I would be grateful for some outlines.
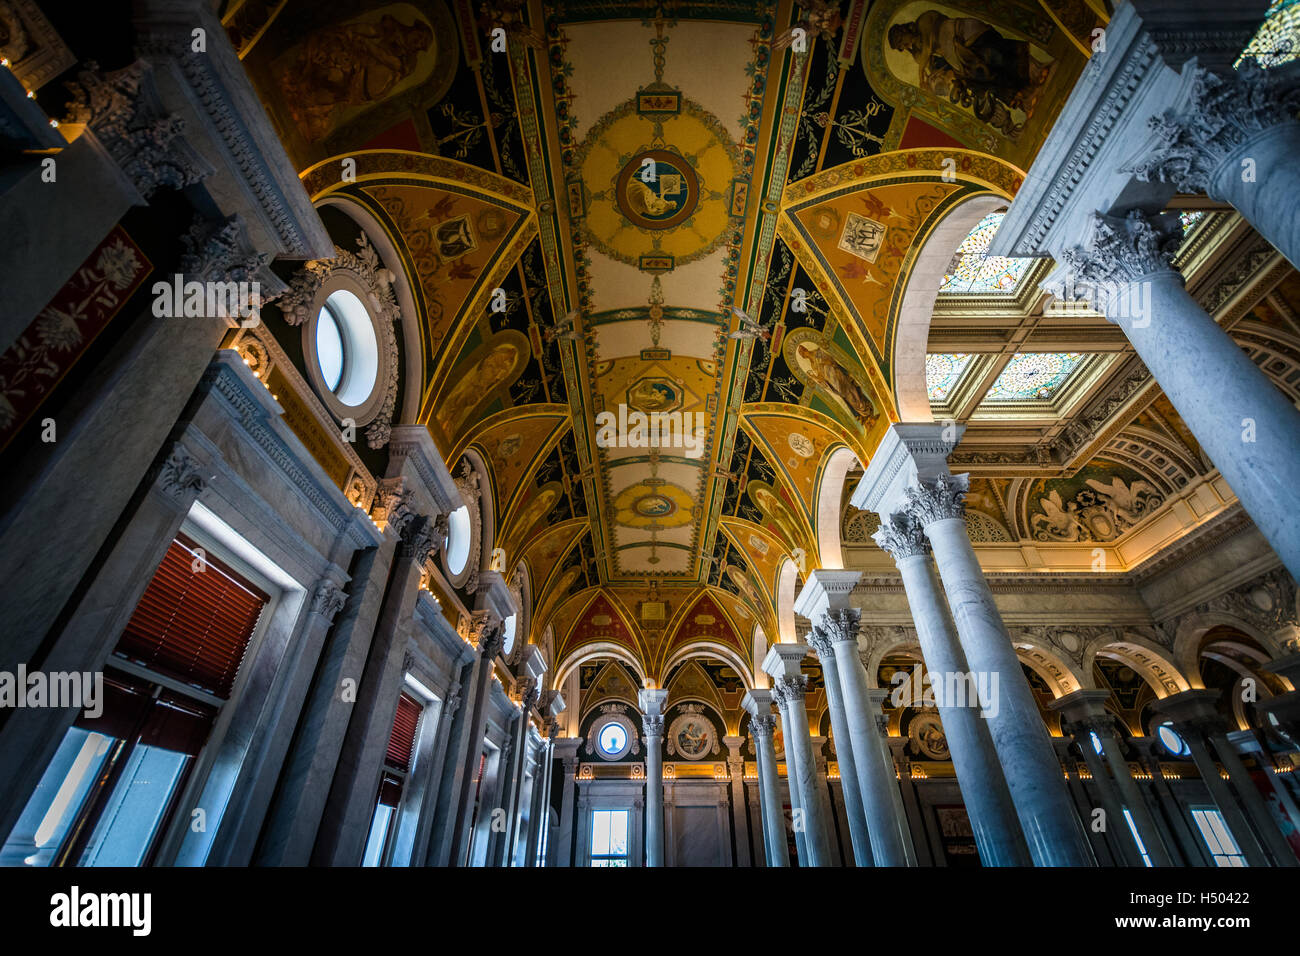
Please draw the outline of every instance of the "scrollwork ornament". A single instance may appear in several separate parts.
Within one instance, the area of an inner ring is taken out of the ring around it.
[[[179,500],[192,500],[205,491],[209,479],[198,462],[187,450],[180,446],[174,446],[158,470],[157,477],[158,485],[171,496]]]

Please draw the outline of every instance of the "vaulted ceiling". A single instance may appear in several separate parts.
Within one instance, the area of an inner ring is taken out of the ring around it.
[[[426,371],[419,410],[402,413],[426,425],[450,464],[471,448],[486,462],[504,568],[524,561],[532,583],[534,641],[550,629],[557,660],[592,644],[618,649],[661,680],[685,647],[703,646],[742,669],[751,665],[754,626],[774,635],[777,579],[787,555],[818,565],[818,502],[832,452],[843,447],[864,463],[897,411],[894,348],[901,297],[923,244],[948,211],[974,196],[1009,201],[1081,69],[1097,17],[1089,4],[888,0],[764,4],[755,0],[642,0],[324,2],[232,5],[224,18],[309,193],[319,202],[351,201],[368,209],[392,238],[411,279]],[[1015,350],[1098,352],[1087,386],[1116,371],[1124,344],[1101,336],[1087,346],[1041,319],[1041,298],[1029,282],[964,314],[961,296],[940,299],[933,353],[980,354],[966,369],[986,388]],[[1002,51],[1000,73],[974,91],[933,46],[944,17],[968,17],[986,48]],[[681,413],[687,440],[654,445],[602,440],[600,414]],[[1022,462],[1061,433],[1056,412],[1040,410],[991,443],[1015,446]],[[1072,458],[1055,462],[1057,475],[1086,464]],[[971,342],[976,326],[1003,336]],[[909,23],[927,41],[909,44]]]

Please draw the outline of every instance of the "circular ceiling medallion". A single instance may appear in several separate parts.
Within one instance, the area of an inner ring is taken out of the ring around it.
[[[633,510],[643,517],[654,519],[665,517],[674,513],[677,509],[676,503],[663,495],[655,494],[650,494],[639,498],[633,503]]]
[[[699,182],[694,170],[681,156],[666,150],[651,150],[636,153],[624,167],[617,178],[615,199],[619,209],[626,218],[639,227],[655,230],[668,229],[682,222],[694,213],[699,201]]]

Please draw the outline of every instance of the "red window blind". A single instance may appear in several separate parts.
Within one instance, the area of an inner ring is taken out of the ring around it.
[[[418,722],[423,708],[416,699],[404,693],[399,698],[398,706],[387,749],[386,760],[389,764],[403,771],[409,769]]]
[[[181,535],[171,544],[117,645],[116,652],[155,671],[200,688],[222,698],[228,698],[249,640],[269,597],[230,568],[206,554],[196,572],[196,544]]]

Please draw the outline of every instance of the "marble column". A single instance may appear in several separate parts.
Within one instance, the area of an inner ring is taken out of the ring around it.
[[[744,770],[744,758],[741,751],[745,738],[738,736],[726,736],[723,740],[728,749],[728,771],[730,779],[730,793],[736,854],[736,865],[740,867],[749,867],[752,863],[746,821]]]
[[[772,645],[762,667],[773,679],[772,692],[781,710],[788,772],[792,780],[792,795],[797,784],[808,865],[815,867],[835,866],[835,857],[832,851],[824,805],[818,787],[805,702],[808,679],[801,671],[800,664],[807,651],[806,645],[798,643]]]
[[[1253,60],[1244,61],[1239,68],[1221,73],[1205,69],[1193,60],[1183,66],[1179,105],[1150,120],[1154,135],[1141,158],[1128,168],[1143,182],[1156,180],[1174,185],[1181,194],[1203,194],[1234,206],[1249,224],[1300,269],[1300,169],[1295,161],[1300,154],[1300,123],[1295,118],[1300,101],[1294,77],[1286,78],[1286,71],[1260,68]]]
[[[668,692],[664,689],[644,689],[639,692],[639,705],[643,714],[643,730],[646,749],[646,798],[645,803],[646,867],[662,867],[664,863],[664,798],[662,752],[664,729],[663,712]]]
[[[1216,709],[1217,691],[1193,689],[1168,696],[1154,703],[1151,707],[1155,713],[1169,718],[1172,727],[1186,743],[1201,779],[1238,846],[1250,866],[1269,866],[1267,856],[1223,778],[1207,743],[1207,735],[1217,729],[1220,719]]]
[[[538,866],[538,855],[542,848],[549,824],[551,768],[553,764],[555,735],[558,731],[558,724],[553,717],[546,716],[547,737],[541,744],[538,767],[536,771],[535,789],[530,812],[530,824],[527,840],[524,865],[528,867]],[[549,707],[543,694],[543,715],[549,714]]]
[[[559,867],[571,867],[573,858],[574,816],[574,792],[579,763],[578,750],[583,738],[563,737],[555,742],[555,749],[560,760],[563,777],[559,821],[555,840],[548,848],[547,858],[548,866]]]
[[[848,732],[870,835],[872,857],[876,866],[915,866],[914,852],[896,798],[898,788],[892,760],[887,758],[877,716],[880,707],[872,701],[866,672],[859,655],[858,635],[860,624],[860,612],[852,607],[827,611],[819,625],[828,636],[833,647],[842,691]]]
[[[468,754],[471,761],[476,764],[486,728],[488,692],[495,660],[503,645],[502,620],[496,612],[488,610],[474,611],[471,624],[471,638],[477,647],[479,659],[471,710],[467,726]],[[467,866],[470,830],[467,818],[472,809],[474,773],[464,773],[461,778],[450,847],[449,866]]]
[[[929,544],[919,524],[900,515],[884,520],[873,538],[894,560],[899,570],[946,738],[982,863],[986,866],[1027,866],[1031,859],[986,721],[981,717],[977,694],[972,691],[973,677],[959,643],[928,557]]]
[[[747,692],[743,705],[752,713],[749,725],[753,738],[759,773],[759,790],[766,860],[769,867],[786,867],[790,865],[780,794],[775,750],[773,744],[775,718],[771,711],[771,691],[755,689]]]
[[[1153,866],[1173,866],[1174,861],[1123,756],[1122,743],[1117,733],[1113,716],[1105,710],[1104,705],[1110,697],[1110,691],[1084,689],[1058,699],[1049,705],[1063,714],[1079,732],[1077,739],[1095,779],[1103,772],[1093,767],[1092,757],[1104,757],[1111,771],[1121,804],[1129,809],[1139,838]],[[1091,738],[1094,734],[1102,747],[1099,756]],[[1132,842],[1126,823],[1121,833]],[[1140,858],[1136,865],[1142,865]]]
[[[1257,833],[1278,867],[1300,867],[1300,860],[1281,830],[1235,748],[1229,740],[1220,725],[1215,725],[1207,735],[1239,796],[1254,824]]]
[[[1085,760],[1096,792],[1102,801],[1106,814],[1106,831],[1113,839],[1112,846],[1118,845],[1125,864],[1132,867],[1141,867],[1145,865],[1139,848],[1135,842],[1123,814],[1125,804],[1114,781],[1108,773],[1102,762],[1102,756],[1093,740],[1093,727],[1101,721],[1083,719],[1079,721],[1072,721],[1072,738]]]
[[[515,756],[510,778],[511,782],[507,812],[507,828],[500,865],[508,867],[512,865],[515,846],[518,837],[519,819],[522,807],[522,793],[528,758],[527,742],[531,710],[538,697],[537,681],[531,677],[521,677],[518,684],[521,712],[517,722],[514,752]]]
[[[968,485],[968,476],[939,475],[933,482],[920,482],[907,490],[907,517],[920,525],[929,539],[967,663],[974,670],[986,720],[1032,856],[1039,866],[1085,866],[1094,864],[1082,826],[1073,810],[1061,768],[1016,653],[969,540],[965,520],[963,498]]]
[[[842,791],[855,864],[860,867],[871,867],[873,858],[870,843],[870,836],[841,689],[841,684],[833,646],[827,633],[814,626],[806,639],[821,663],[836,755],[839,766]]]
[[[1064,268],[1073,281],[1090,289],[1108,318],[1120,326],[1150,372],[1294,578],[1300,579],[1300,522],[1284,518],[1300,512],[1300,484],[1280,478],[1300,472],[1300,411],[1185,289],[1182,277],[1170,264],[1182,232],[1174,214],[1149,215],[1135,209],[1122,218],[1094,214],[1091,245],[1065,252]],[[1283,193],[1268,200],[1289,210],[1295,195]],[[1294,228],[1300,219],[1287,211]]]

